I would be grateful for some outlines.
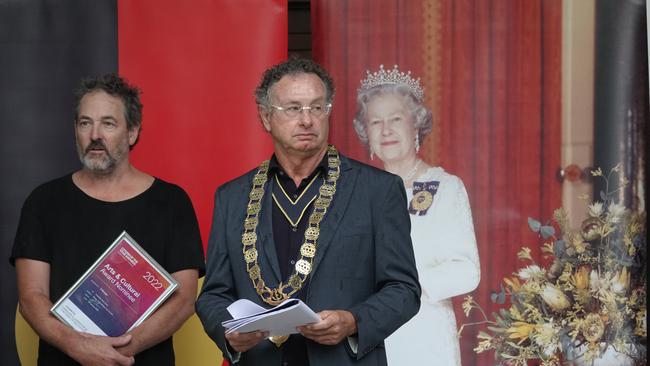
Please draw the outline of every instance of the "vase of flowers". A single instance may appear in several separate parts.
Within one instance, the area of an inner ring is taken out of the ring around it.
[[[600,168],[591,172],[594,177],[606,180],[606,191],[600,193],[600,199],[589,204],[585,218],[579,230],[572,230],[569,225],[567,212],[561,208],[555,211],[553,221],[545,224],[532,218],[528,220],[529,227],[545,240],[541,250],[550,265],[546,266],[535,262],[528,247],[522,247],[516,256],[526,263],[513,276],[504,278],[500,292],[492,294],[492,301],[505,306],[489,319],[480,305],[470,295],[465,298],[463,309],[466,315],[475,310],[480,311],[484,320],[475,323],[463,325],[460,330],[469,325],[487,325],[487,329],[478,333],[478,345],[474,350],[479,353],[494,349],[496,362],[505,365],[525,366],[529,360],[538,359],[543,366],[564,365],[625,365],[646,364],[646,221],[644,212],[632,212],[616,200],[617,193],[629,183],[622,178],[614,188],[609,185],[613,175],[621,173],[618,165],[605,176]]]
[[[584,345],[582,346],[570,348],[564,351],[565,360],[567,360],[567,364],[575,366],[635,366],[635,360],[628,355],[634,350],[618,350],[611,344],[602,343],[598,346],[602,349],[597,352],[598,356],[592,359],[584,356],[588,354],[588,348]]]

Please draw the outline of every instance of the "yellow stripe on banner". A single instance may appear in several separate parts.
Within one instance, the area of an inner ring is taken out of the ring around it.
[[[31,327],[21,315],[17,306],[16,311],[15,332],[16,346],[20,362],[22,366],[34,366],[37,364],[38,344],[38,337]]]
[[[213,341],[208,336],[204,331],[201,323],[196,314],[193,314],[175,334],[173,340],[177,366],[210,366],[221,365],[223,360],[221,352]],[[198,279],[198,291],[200,292],[203,282],[203,278]]]
[[[223,360],[221,352],[210,338],[205,333],[198,317],[194,313],[174,335],[173,340],[177,366],[208,366],[221,365]],[[38,345],[38,336],[32,329],[19,312],[17,307],[16,313],[15,332],[17,351],[22,366],[35,366],[37,363]],[[199,279],[198,284],[199,291],[202,287],[203,279]]]

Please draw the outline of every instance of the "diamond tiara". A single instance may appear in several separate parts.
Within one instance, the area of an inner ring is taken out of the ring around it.
[[[368,70],[366,70],[367,75],[366,79],[362,80],[358,92],[365,91],[377,86],[385,84],[395,84],[404,85],[409,88],[412,94],[414,95],[418,102],[422,102],[424,95],[424,91],[420,83],[420,78],[415,79],[411,77],[411,71],[404,72],[400,72],[398,66],[394,65],[393,69],[389,71],[385,70],[383,65],[380,65],[379,71],[372,73]]]

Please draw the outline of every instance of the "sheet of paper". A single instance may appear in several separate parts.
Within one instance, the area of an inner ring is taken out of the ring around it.
[[[227,309],[234,319],[225,321],[221,324],[227,329],[227,333],[234,332],[249,332],[261,330],[269,332],[271,336],[297,333],[296,327],[320,321],[320,317],[311,310],[308,306],[298,299],[289,299],[274,308],[266,309],[246,299],[241,299],[230,305]]]

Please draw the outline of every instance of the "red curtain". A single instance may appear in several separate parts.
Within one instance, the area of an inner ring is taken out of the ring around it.
[[[336,88],[335,102],[331,117],[330,140],[343,152],[353,158],[368,162],[366,149],[357,142],[357,138],[352,126],[352,119],[356,105],[355,96],[361,79],[365,78],[367,69],[377,70],[380,64],[384,64],[388,69],[397,63],[403,70],[411,70],[416,74],[421,74],[423,62],[421,49],[422,25],[424,19],[420,17],[422,6],[421,1],[374,0],[329,0],[311,1],[311,10],[313,55],[314,59],[326,67],[333,77]]]
[[[390,67],[394,63],[422,78],[428,103],[434,114],[434,130],[425,142],[421,153],[428,162],[440,165],[465,181],[471,203],[481,262],[482,278],[478,289],[472,294],[489,314],[499,308],[490,302],[490,292],[498,290],[504,276],[509,276],[521,266],[515,255],[522,245],[530,246],[535,258],[540,260],[539,239],[528,229],[527,216],[546,221],[561,203],[561,184],[554,178],[561,159],[561,1],[557,0],[442,0],[426,1],[312,0],[313,45],[315,58],[331,71],[338,88],[332,120],[331,141],[349,155],[367,162],[367,153],[357,140],[351,123],[355,108],[355,92],[367,69],[376,70],[380,63]],[[464,330],[461,340],[463,365],[485,365],[494,363],[492,353],[476,355],[475,351],[477,327]],[[461,296],[455,300],[458,324],[479,320],[477,313],[467,319],[460,309]]]

